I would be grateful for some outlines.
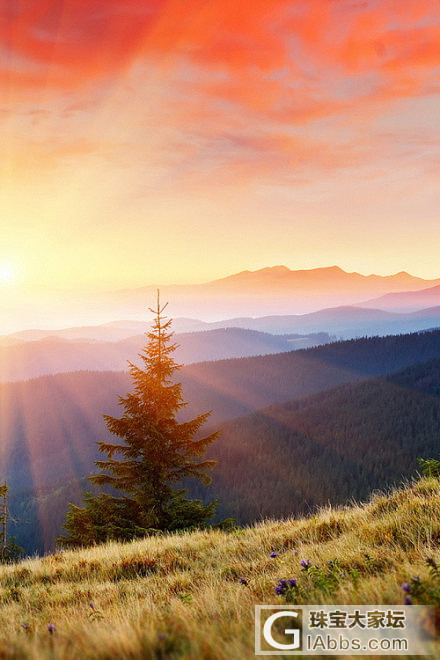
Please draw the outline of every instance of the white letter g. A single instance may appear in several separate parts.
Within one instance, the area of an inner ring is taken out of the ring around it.
[[[271,615],[264,623],[263,634],[266,641],[274,648],[282,650],[289,650],[299,648],[300,644],[300,633],[299,629],[285,629],[285,634],[293,634],[293,644],[282,644],[277,642],[272,635],[272,626],[276,619],[283,617],[298,617],[298,613],[290,611],[281,611]]]

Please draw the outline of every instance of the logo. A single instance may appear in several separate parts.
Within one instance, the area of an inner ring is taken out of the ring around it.
[[[256,655],[281,655],[287,652],[298,651],[301,649],[301,636],[302,614],[301,609],[297,609],[287,606],[257,605],[255,608],[255,649]]]
[[[408,606],[367,605],[255,605],[255,655],[302,655],[330,655],[337,656],[376,655],[380,656],[393,655],[432,655],[434,651],[434,608],[414,605]]]

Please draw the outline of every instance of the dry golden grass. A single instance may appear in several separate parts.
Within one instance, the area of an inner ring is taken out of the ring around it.
[[[254,605],[258,603],[283,603],[283,597],[273,594],[278,578],[298,578],[298,603],[401,604],[403,599],[401,584],[416,575],[429,580],[427,557],[440,558],[440,488],[438,479],[424,479],[390,494],[377,496],[364,506],[325,510],[307,519],[263,523],[247,529],[229,532],[209,531],[149,538],[128,544],[113,543],[89,549],[65,552],[0,568],[0,658],[98,659],[167,658],[238,660],[254,657]],[[338,561],[343,576],[336,585],[317,584],[300,566],[300,559],[310,559],[314,565],[326,566],[329,560]],[[56,631],[50,634],[48,624],[54,624]],[[273,550],[279,555],[274,558],[269,557]]]

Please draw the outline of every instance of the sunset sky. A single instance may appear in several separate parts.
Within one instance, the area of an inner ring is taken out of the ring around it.
[[[406,270],[424,277],[439,277],[440,220],[440,0],[255,0],[240,3],[233,0],[19,0],[0,4],[0,140],[0,279],[4,285],[13,284],[107,289],[148,284],[201,282],[242,270],[277,264],[299,269],[336,264],[348,270],[383,274]]]

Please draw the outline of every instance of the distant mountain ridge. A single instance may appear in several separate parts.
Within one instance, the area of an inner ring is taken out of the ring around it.
[[[145,345],[145,334],[140,334],[116,341],[70,340],[63,337],[53,336],[44,337],[39,340],[0,345],[0,382],[13,382],[56,373],[86,370],[95,371],[119,371],[127,369],[127,360],[140,363],[139,354]],[[188,333],[176,334],[174,338],[178,346],[175,353],[175,359],[182,364],[223,359],[263,355],[306,348],[328,342],[331,338],[325,333],[317,333],[309,335],[277,335],[240,328],[227,328]]]
[[[210,322],[187,318],[175,318],[172,327],[177,334],[232,328],[239,328],[277,335],[292,334],[328,333],[344,339],[352,338],[358,336],[378,334],[393,334],[431,329],[440,324],[440,305],[407,313],[365,307],[345,306],[328,308],[306,314],[250,317],[245,316]],[[149,325],[142,321],[120,320],[94,326],[74,327],[57,330],[27,330],[0,337],[0,347],[20,342],[36,341],[48,338],[56,338],[74,341],[116,342],[143,334]]]
[[[0,345],[9,345],[13,343],[37,341],[48,338],[64,339],[71,341],[77,340],[103,342],[117,342],[143,333],[150,327],[145,321],[129,320],[117,320],[100,324],[87,326],[75,326],[57,329],[47,329],[31,328],[0,336]],[[173,330],[178,333],[195,332],[211,328],[209,324],[196,319],[179,318],[173,320]]]
[[[368,308],[372,307],[382,309],[392,310],[396,312],[408,312],[428,307],[440,306],[440,285],[415,291],[406,291],[386,294],[378,298],[362,303],[362,307]]]
[[[0,345],[10,345],[14,343],[37,341],[48,338],[56,338],[72,341],[77,340],[103,342],[117,342],[144,333],[150,327],[146,321],[128,320],[117,320],[100,324],[87,326],[75,326],[57,329],[49,329],[31,328],[0,336]],[[178,333],[195,332],[212,329],[210,324],[196,319],[179,318],[173,320],[173,330]]]
[[[178,316],[181,312],[182,298],[186,298],[192,303],[197,302],[202,294],[209,295],[209,303],[213,309],[219,309],[220,313],[224,313],[225,309],[240,309],[242,313],[256,315],[260,316],[269,313],[276,309],[281,313],[304,313],[318,310],[325,307],[356,304],[370,296],[402,291],[423,289],[432,286],[440,285],[440,279],[426,280],[403,271],[390,276],[365,275],[355,272],[350,273],[337,266],[297,270],[292,270],[285,266],[272,266],[252,271],[247,270],[205,283],[189,285],[160,286],[161,293],[173,306],[178,305]],[[109,296],[122,301],[135,300],[143,296],[152,296],[157,287],[149,286],[135,289],[110,292]],[[201,301],[201,309],[206,309],[206,302]]]
[[[212,288],[248,284],[259,286],[285,285],[291,287],[305,288],[318,286],[331,288],[337,284],[358,284],[367,283],[371,286],[374,282],[379,288],[382,284],[388,290],[400,290],[404,287],[417,289],[425,286],[429,283],[433,285],[440,284],[440,279],[428,280],[411,275],[405,271],[390,275],[384,276],[374,274],[364,275],[357,272],[348,272],[337,266],[308,269],[292,270],[285,266],[272,266],[253,271],[247,270],[206,283]]]
[[[11,328],[37,327],[48,323],[48,308],[57,324],[68,326],[79,325],[94,325],[112,318],[134,318],[140,320],[155,299],[157,288],[160,288],[162,299],[169,302],[169,314],[174,318],[180,317],[199,318],[205,321],[214,321],[235,316],[257,316],[299,314],[307,313],[330,307],[355,305],[386,294],[407,291],[415,291],[440,285],[440,278],[427,280],[409,274],[404,271],[389,276],[365,275],[355,272],[350,273],[337,266],[297,270],[292,270],[284,266],[272,266],[252,271],[247,270],[208,282],[189,285],[153,285],[102,292],[91,292],[32,290],[16,299],[11,294],[3,302],[0,332],[6,333]]]

